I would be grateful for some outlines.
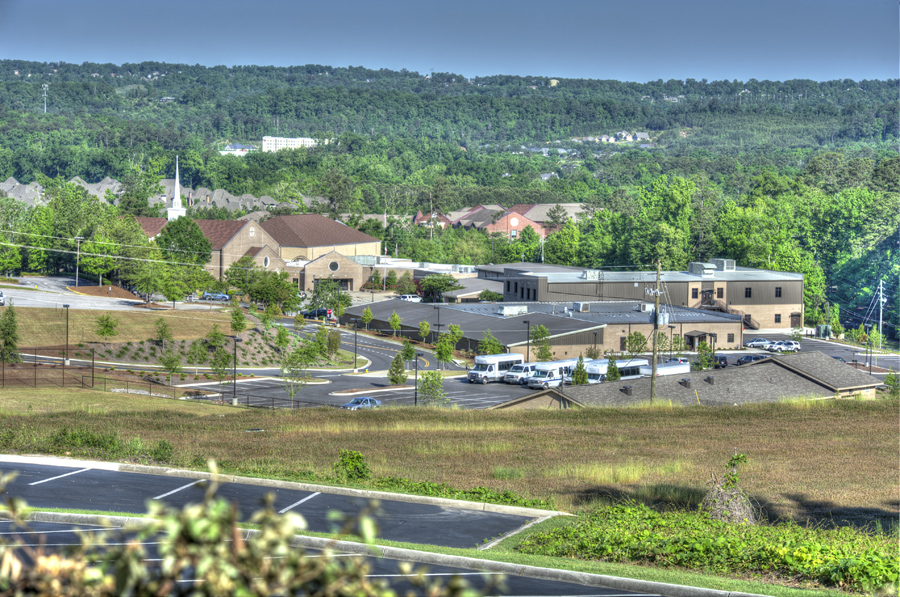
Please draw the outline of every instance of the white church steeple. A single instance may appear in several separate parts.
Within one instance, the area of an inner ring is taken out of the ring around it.
[[[167,209],[167,220],[172,221],[186,215],[186,209],[182,207],[180,190],[179,175],[179,167],[178,156],[176,156],[176,168],[174,189],[174,193],[171,207]]]

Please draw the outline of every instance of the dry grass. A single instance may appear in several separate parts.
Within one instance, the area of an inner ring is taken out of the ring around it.
[[[235,412],[233,408],[190,400],[174,400],[130,394],[106,392],[90,390],[70,390],[62,391],[58,388],[28,388],[4,389],[0,395],[2,402],[0,409],[0,417],[25,416],[33,417],[38,415],[65,412],[76,412],[102,416],[125,411],[139,413],[164,409],[172,412],[175,417],[181,414],[209,416],[217,416]],[[160,388],[161,392],[171,388]]]
[[[151,444],[165,438],[175,446],[176,465],[187,466],[213,457],[228,470],[242,474],[297,478],[303,470],[327,477],[340,449],[354,449],[364,453],[375,475],[403,476],[418,481],[444,482],[459,488],[484,486],[539,498],[553,497],[557,507],[570,510],[610,498],[631,497],[688,506],[700,503],[712,471],[721,473],[735,449],[749,456],[749,463],[740,468],[742,486],[770,518],[789,517],[800,520],[896,521],[900,507],[898,483],[898,401],[826,400],[808,408],[790,404],[767,404],[720,408],[590,409],[575,411],[466,411],[419,409],[388,409],[372,412],[313,409],[293,412],[229,410],[225,417],[194,417],[175,413],[115,412],[120,407],[96,405],[103,413],[90,415],[82,409],[70,414],[29,415],[28,426],[39,434],[48,434],[63,424],[99,430],[118,429],[124,437],[138,436]],[[0,431],[22,425],[17,416],[0,421]],[[265,429],[260,433],[247,434],[246,429]],[[169,408],[169,401],[161,401],[160,409]]]
[[[155,312],[84,310],[69,309],[69,339],[71,346],[80,342],[98,342],[102,340],[95,332],[97,319],[104,314],[109,314],[118,319],[118,335],[111,339],[116,342],[140,341],[156,337],[155,323],[160,317],[167,321],[176,340],[191,340],[206,335],[216,323],[223,333],[229,333],[230,319],[229,313],[201,311]],[[17,308],[21,347],[64,345],[66,340],[66,311],[60,302],[60,308]]]

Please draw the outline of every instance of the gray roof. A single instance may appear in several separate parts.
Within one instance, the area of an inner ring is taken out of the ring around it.
[[[503,290],[503,282],[497,280],[493,280],[482,278],[465,278],[456,280],[464,289],[449,291],[442,294],[446,297],[457,299],[475,294],[479,294],[484,290],[488,290],[502,294]]]
[[[687,272],[661,271],[661,279],[662,283],[673,282],[694,282],[700,280],[749,281],[773,281],[777,280],[792,281],[803,280],[803,275],[799,273],[785,272],[743,267],[736,267],[735,271],[724,271],[716,269],[712,276],[705,277]],[[643,271],[615,272],[600,270],[603,282],[635,282],[649,284],[655,284],[655,271]],[[567,283],[584,281],[583,270],[579,272],[551,272],[532,269],[530,275],[545,277],[549,283]]]
[[[716,370],[657,377],[656,400],[661,403],[671,402],[683,406],[697,405],[710,406],[771,402],[792,398],[826,398],[834,396],[836,390],[811,374],[849,385],[841,386],[846,391],[882,386],[881,380],[855,369],[820,352],[811,352],[773,357],[747,365]],[[648,403],[650,399],[650,377],[582,386],[566,386],[561,393],[585,406],[629,406]],[[631,386],[632,396],[625,395],[625,386]],[[682,383],[683,379],[691,379],[690,389]]]

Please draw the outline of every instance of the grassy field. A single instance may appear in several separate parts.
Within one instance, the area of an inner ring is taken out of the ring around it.
[[[112,340],[119,343],[131,341],[136,342],[156,337],[155,323],[160,317],[167,321],[176,340],[190,340],[207,335],[215,323],[223,333],[229,333],[230,314],[226,312],[205,311],[151,312],[127,311],[78,310],[71,309],[69,313],[69,340],[72,345],[82,342],[98,342],[102,340],[95,332],[97,318],[104,314],[110,314],[119,321],[117,335]],[[20,347],[64,345],[66,340],[66,309],[58,308],[19,308],[15,311],[19,317]]]
[[[6,418],[23,416],[38,418],[42,415],[54,413],[74,412],[102,416],[117,412],[130,412],[137,415],[162,409],[171,412],[173,416],[216,416],[235,413],[232,407],[218,406],[208,402],[188,400],[173,400],[130,394],[105,392],[83,389],[75,390],[56,388],[28,388],[4,389],[0,395],[0,417]]]
[[[363,452],[375,476],[394,476],[467,488],[483,486],[532,498],[552,499],[558,509],[575,510],[603,501],[626,497],[690,507],[700,501],[712,473],[720,474],[735,448],[750,458],[741,471],[742,484],[770,519],[784,518],[827,524],[849,521],[862,526],[875,521],[895,526],[900,506],[897,447],[898,434],[897,401],[823,401],[724,408],[648,408],[526,412],[468,411],[433,409],[386,409],[370,413],[317,408],[295,412],[219,409],[223,417],[203,417],[211,407],[157,399],[159,412],[154,412],[153,400],[77,392],[22,390],[16,399],[5,393],[0,433],[16,431],[26,422],[31,434],[19,438],[15,449],[41,452],[42,438],[65,426],[96,431],[117,430],[123,438],[138,437],[151,444],[163,439],[174,445],[173,465],[198,468],[210,457],[231,473],[277,478],[327,480],[341,448]],[[263,433],[246,434],[246,429],[265,429]]]

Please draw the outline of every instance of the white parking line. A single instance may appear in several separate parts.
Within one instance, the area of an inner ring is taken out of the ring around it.
[[[193,486],[203,481],[202,479],[198,479],[188,484],[173,490],[161,495],[152,498],[153,500],[157,500],[168,496],[176,493]]]
[[[29,486],[37,485],[72,475],[91,470],[90,468],[86,468],[80,470],[71,472],[53,477],[39,481],[31,483],[29,483]]]
[[[303,503],[321,494],[319,492],[315,492],[310,495],[283,509],[279,511],[279,515],[289,511]]]

